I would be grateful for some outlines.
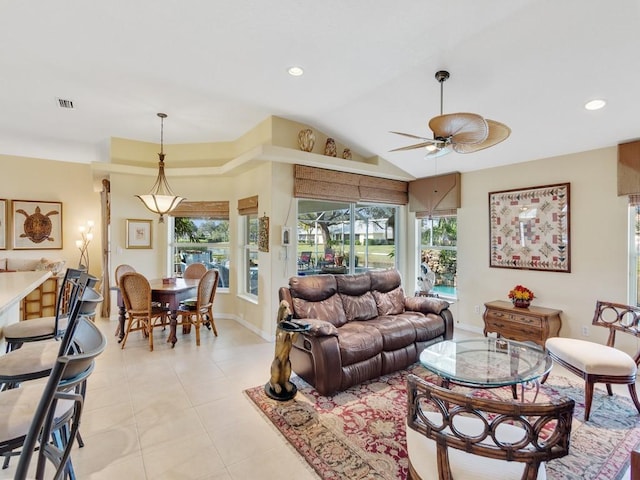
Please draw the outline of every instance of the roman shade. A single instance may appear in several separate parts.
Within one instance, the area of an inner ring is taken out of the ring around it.
[[[237,200],[238,201],[238,215],[243,215],[258,214],[258,195]]]
[[[455,172],[448,174],[418,179],[409,183],[409,210],[416,213],[416,218],[426,218],[432,216],[451,216],[456,214],[461,202],[460,187],[460,172]]]
[[[408,201],[408,182],[370,176],[299,165],[295,165],[294,174],[294,197],[349,202],[355,203],[361,201],[399,205],[406,205]]]
[[[229,220],[229,201],[183,201],[171,212],[171,216],[176,217],[191,217],[220,219]]]

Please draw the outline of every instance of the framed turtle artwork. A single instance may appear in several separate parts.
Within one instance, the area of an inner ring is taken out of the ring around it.
[[[62,228],[62,202],[14,200],[11,203],[13,230],[13,248],[17,250],[24,249],[63,249]]]

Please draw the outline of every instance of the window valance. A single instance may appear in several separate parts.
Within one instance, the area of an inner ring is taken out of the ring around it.
[[[174,217],[192,217],[219,219],[229,220],[229,201],[187,201],[185,200],[178,205],[170,214]]]
[[[258,201],[258,195],[237,200],[238,201],[238,215],[244,215],[257,214],[259,206]]]
[[[355,203],[360,201],[392,204],[397,205],[404,205],[408,203],[408,182],[395,180],[318,168],[299,165],[295,165],[294,174],[294,197],[303,198],[351,202]]]
[[[460,208],[460,172],[455,172],[448,174],[418,179],[409,183],[409,210],[416,213],[416,218],[427,218],[430,216],[452,216],[457,214],[457,209]]]

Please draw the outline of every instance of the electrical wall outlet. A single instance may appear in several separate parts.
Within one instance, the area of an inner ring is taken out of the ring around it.
[[[589,335],[589,328],[587,326],[583,326],[582,329],[582,336],[588,337]]]
[[[476,314],[480,314],[480,307],[479,305],[475,305],[474,307],[474,311]]]

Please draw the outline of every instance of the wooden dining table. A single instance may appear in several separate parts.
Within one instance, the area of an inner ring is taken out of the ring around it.
[[[176,278],[174,283],[166,283],[161,279],[153,279],[149,280],[152,292],[152,301],[157,302],[169,309],[170,313],[170,332],[166,342],[171,342],[173,348],[177,340],[177,314],[180,302],[192,297],[196,296],[199,279],[190,279]],[[115,286],[110,288],[117,292],[117,302],[119,310],[119,314],[118,318],[119,324],[118,330],[115,334],[119,337],[118,342],[121,342],[124,336],[125,328],[126,310],[121,292],[119,286]]]

